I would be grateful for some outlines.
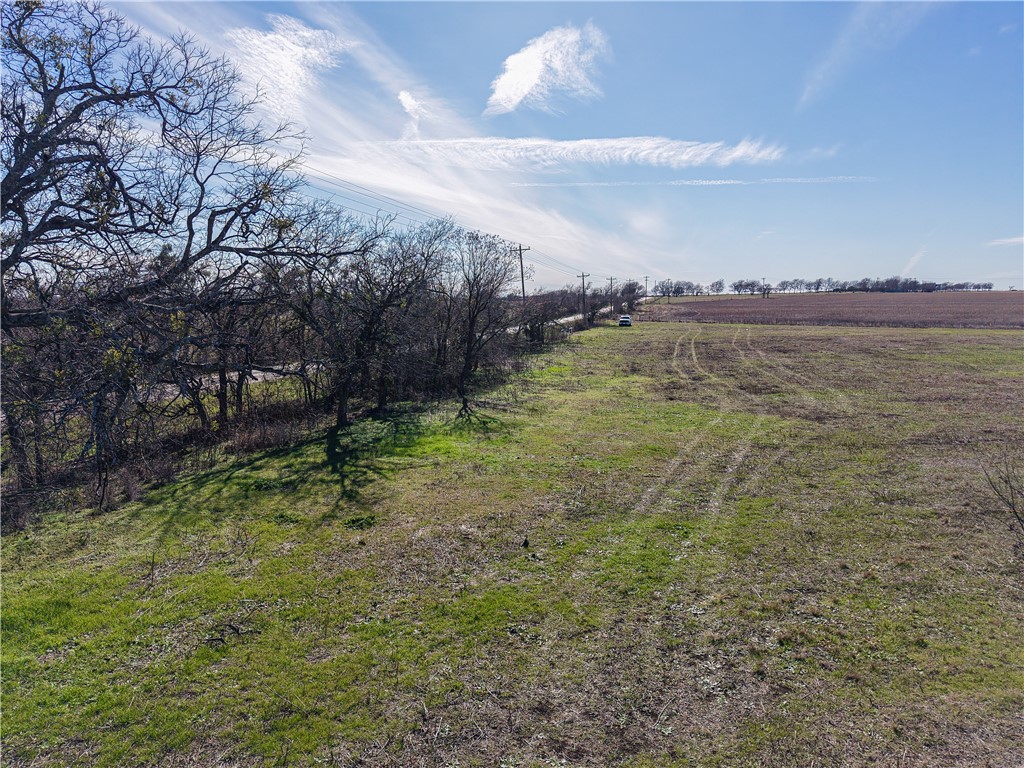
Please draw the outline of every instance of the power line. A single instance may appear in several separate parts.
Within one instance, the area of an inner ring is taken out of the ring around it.
[[[534,256],[533,260],[538,262],[552,270],[565,274],[569,274],[571,270],[573,276],[578,277],[575,270],[580,268],[580,265],[571,265],[539,250],[534,248]],[[608,275],[596,273],[587,273],[601,280],[608,279]]]
[[[412,225],[423,225],[432,220],[446,218],[445,215],[411,204],[343,178],[323,169],[305,166],[304,170],[307,177],[306,186],[329,197],[345,201],[345,207],[362,216],[368,217],[383,214],[389,214]],[[570,264],[533,247],[531,261],[548,270],[571,277],[578,277],[579,265]],[[329,189],[310,182],[308,178],[314,178],[320,183],[336,189]],[[593,275],[600,279],[608,279],[607,275]],[[494,233],[503,237],[502,233]]]
[[[567,263],[561,260],[535,248],[534,253],[539,255],[542,259],[546,261],[548,266],[563,272],[569,271],[576,277],[576,270],[580,268],[580,265],[575,265]],[[604,275],[600,277],[604,280]]]
[[[548,269],[570,277],[577,276],[575,272],[562,266],[558,263],[552,261],[547,257],[537,254],[535,249],[532,261]]]
[[[307,184],[308,187],[323,193],[333,199],[340,199],[346,201],[346,208],[366,216],[372,216],[384,213],[403,219],[413,225],[422,224],[426,223],[426,220],[415,219],[408,215],[393,210],[387,209],[344,195],[332,190],[327,190],[312,184]],[[311,199],[311,196],[305,195]]]
[[[368,197],[389,203],[417,214],[421,214],[431,219],[446,218],[442,214],[424,209],[372,190],[331,173],[320,169],[306,167],[307,172],[322,178],[318,179],[324,183],[343,188],[356,194],[361,194]]]

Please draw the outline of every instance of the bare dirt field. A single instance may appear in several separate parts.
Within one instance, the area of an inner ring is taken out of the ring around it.
[[[992,328],[1024,328],[1024,292],[938,292],[933,293],[840,293],[773,295],[768,299],[757,297],[728,297],[715,300],[673,299],[671,303],[658,303],[645,306],[644,318],[657,321],[721,322],[734,323],[909,327]]]

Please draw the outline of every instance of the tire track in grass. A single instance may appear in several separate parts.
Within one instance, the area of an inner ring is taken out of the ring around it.
[[[705,506],[707,512],[717,516],[729,494],[758,486],[787,455],[793,455],[811,438],[810,434],[788,436],[784,443],[759,460],[756,468],[740,481],[740,472],[756,455],[752,448],[769,418],[763,413],[757,413],[737,438],[732,451],[726,457],[721,451],[705,450],[695,462],[694,454],[703,444],[710,443],[713,431],[731,415],[744,411],[743,406],[752,406],[757,412],[764,408],[764,400],[717,374],[700,354],[698,342],[704,331],[698,324],[679,335],[674,345],[671,367],[685,381],[709,385],[706,390],[716,403],[717,415],[681,446],[677,454],[657,479],[645,489],[634,509],[638,513],[650,512],[674,489],[682,490],[687,481],[710,475],[713,465],[723,463]],[[755,346],[751,328],[736,328],[729,343],[742,361],[750,361],[752,356],[764,366],[756,369],[766,377],[795,391],[798,396],[819,408],[824,404],[806,392],[815,382]],[[834,388],[824,387],[840,407],[828,410],[838,416],[849,415],[852,410],[848,397]]]
[[[753,444],[753,437],[763,423],[764,417],[758,417],[752,424],[750,428],[733,453],[708,503],[707,510],[713,515],[718,515],[721,510],[722,501],[734,487],[743,487],[744,484],[737,484],[736,479],[737,472],[747,459]]]
[[[735,385],[712,372],[701,360],[697,350],[697,340],[704,331],[698,324],[679,336],[673,348],[672,368],[681,379],[692,382],[696,377],[685,368],[690,365],[700,379],[711,384],[711,395],[716,402],[717,415],[712,419],[691,439],[684,444],[657,481],[645,490],[635,508],[635,512],[644,513],[665,498],[670,490],[682,488],[686,480],[697,478],[710,473],[712,465],[722,460],[722,453],[705,451],[697,462],[692,461],[693,453],[701,443],[709,442],[715,428],[724,422],[727,416],[738,412],[741,398],[754,399]],[[759,414],[743,432],[736,448],[728,458],[709,497],[708,510],[716,514],[720,509],[722,500],[734,484],[736,475],[740,467],[746,460],[754,441],[766,418]]]
[[[811,384],[808,379],[797,374],[791,369],[769,356],[762,350],[754,347],[751,340],[751,328],[738,327],[732,337],[731,344],[743,365],[743,370],[753,372],[752,381],[756,382],[760,379],[766,383],[765,389],[768,389],[770,381],[781,388],[781,394],[791,395],[803,403],[803,406],[811,410],[818,410],[822,405],[819,399],[810,394]],[[739,342],[740,334],[744,335],[744,347]]]
[[[702,331],[698,328],[680,336],[676,343],[672,368],[684,379],[690,380],[684,361],[690,364],[713,389],[712,395],[718,404],[719,414],[707,426],[702,439],[708,439],[712,429],[734,413],[736,432],[723,434],[720,440],[728,445],[684,471],[680,471],[684,456],[677,457],[675,474],[650,490],[651,496],[657,491],[668,507],[670,492],[675,489],[682,490],[705,476],[714,476],[714,483],[706,503],[693,511],[709,525],[698,527],[686,545],[695,545],[716,561],[725,556],[714,542],[725,505],[735,496],[751,492],[785,455],[807,438],[801,438],[795,443],[786,440],[773,451],[759,443],[770,420],[764,399],[740,388],[737,383],[715,373],[712,365],[698,356],[696,341]],[[718,648],[713,624],[701,624],[690,641],[692,649],[683,653],[686,665],[671,668],[697,686],[710,686],[711,691],[724,680],[722,669],[730,668],[729,655]],[[726,560],[721,560],[718,566],[711,567],[719,573],[693,583],[688,589],[694,590],[690,612],[697,616],[708,610],[734,569]],[[700,704],[681,705],[678,698],[667,700],[660,709],[657,723],[686,719],[686,711]],[[747,355],[740,345],[738,330],[732,340],[732,346],[742,360]],[[690,555],[682,547],[674,548],[673,561]],[[727,335],[719,340],[723,346],[727,345]],[[690,673],[677,671],[690,668]],[[744,472],[752,464],[752,471]],[[624,639],[623,643],[636,642]]]
[[[751,327],[737,329],[732,341],[734,346],[745,359],[749,359],[747,352],[751,353],[763,366],[758,369],[764,376],[791,391],[795,391],[796,396],[801,399],[812,409],[821,409],[824,405],[824,410],[832,415],[832,409],[808,392],[816,384],[813,380],[781,362],[775,357],[769,356],[764,350],[754,346]],[[802,447],[808,443],[812,436],[807,430],[801,430],[799,436],[789,433],[784,443],[771,453],[750,475],[742,485],[747,488],[756,488],[787,455],[795,455]],[[834,415],[847,416],[853,413],[845,394],[831,388],[823,388],[839,402],[843,403],[843,407]],[[744,342],[746,353],[740,346],[738,341],[741,330],[744,332]]]
[[[592,556],[591,569],[609,583],[618,585],[622,559],[644,557],[650,547],[652,571],[696,552],[682,548],[694,546],[702,552],[698,561],[679,572],[649,573],[652,582],[668,577],[673,583],[652,598],[661,617],[652,624],[625,608],[617,621],[601,629],[595,640],[607,649],[602,656],[581,660],[586,679],[601,681],[591,696],[605,688],[606,720],[628,714],[633,720],[632,732],[644,731],[649,739],[661,740],[669,736],[663,724],[688,719],[690,711],[702,711],[701,719],[719,710],[698,692],[721,683],[730,658],[715,642],[716,625],[703,620],[695,624],[686,622],[710,609],[729,587],[736,566],[718,540],[730,536],[733,499],[757,482],[761,473],[769,473],[790,446],[782,445],[775,451],[763,441],[772,419],[764,398],[742,390],[729,375],[732,359],[718,360],[719,352],[730,351],[728,335],[692,327],[684,328],[672,348],[671,369],[681,380],[699,387],[711,412],[689,432],[679,434],[678,453],[641,495],[632,513],[692,516],[695,524],[683,543],[674,534],[631,537],[618,528],[609,531]],[[655,625],[663,623],[685,622],[687,638],[677,650],[663,648]],[[656,684],[660,675],[671,677],[697,698],[662,696]],[[650,694],[647,714],[628,695],[619,694],[639,682]],[[745,354],[736,335],[735,353]],[[644,671],[663,665],[658,675]],[[570,719],[566,727],[584,728]]]
[[[734,333],[730,343],[743,361],[752,361],[752,356],[763,365],[757,371],[803,400],[811,411],[823,411],[829,416],[839,418],[852,416],[856,411],[850,397],[836,388],[822,385],[820,381],[801,373],[754,345],[752,329],[740,327]],[[786,455],[794,455],[813,438],[813,434],[802,429],[799,437],[792,434],[788,435],[786,442],[763,461],[744,483],[744,487],[756,487]],[[740,389],[740,395],[750,402],[763,404],[756,396]],[[825,392],[832,399],[825,401],[811,394],[809,390]],[[743,334],[743,347],[739,342]]]
[[[695,434],[680,447],[676,455],[656,480],[645,489],[633,510],[634,513],[643,514],[649,512],[653,506],[662,500],[670,488],[681,486],[684,479],[700,469],[706,469],[715,457],[705,452],[701,452],[702,459],[695,464],[691,464],[694,453],[701,444],[709,440],[715,427],[723,422],[724,414],[733,411],[726,400],[716,389],[714,396],[718,403],[717,415],[697,430]],[[685,381],[692,380],[692,375],[684,370],[682,360],[686,358],[691,361],[694,369],[701,377],[720,383],[720,379],[707,371],[700,363],[696,350],[696,339],[702,332],[699,326],[678,337],[674,346],[671,365],[676,374]]]
[[[783,444],[758,461],[756,468],[742,482],[737,479],[742,468],[753,459],[751,455],[757,436],[762,433],[768,416],[759,412],[740,436],[712,491],[706,510],[714,514],[720,513],[723,502],[730,493],[758,486],[785,456],[795,454],[810,438],[811,434],[789,435]],[[722,378],[699,358],[697,340],[703,332],[698,325],[680,336],[675,345],[672,365],[677,374],[688,381],[694,377],[685,370],[682,362],[685,358],[702,379],[715,385],[712,395],[718,404],[719,415],[706,428],[706,432],[723,421],[725,415],[742,410],[744,404],[760,410],[764,407],[763,399]],[[751,328],[737,328],[729,343],[744,362],[753,355],[766,366],[757,370],[776,382],[796,391],[800,397],[819,408],[824,404],[806,392],[815,382],[754,346]],[[708,471],[713,459],[709,458],[691,467],[689,474],[680,471],[687,451],[692,451],[694,445],[687,444],[670,466],[671,474],[645,492],[643,509],[649,508],[655,495],[665,496],[672,486],[679,487],[687,476],[692,477],[699,471]],[[853,411],[848,398],[835,388],[825,387],[826,391],[841,405],[836,416],[848,415]]]
[[[770,419],[761,399],[740,389],[730,377],[718,373],[710,355],[701,355],[701,327],[687,328],[675,341],[671,368],[681,380],[697,384],[710,399],[715,412],[679,445],[679,452],[659,478],[644,491],[634,512],[693,515],[697,524],[684,544],[674,538],[625,543],[626,547],[653,547],[676,563],[688,554],[681,547],[694,545],[719,565],[698,565],[692,578],[664,573],[673,582],[663,594],[655,593],[662,616],[654,625],[676,626],[675,622],[693,618],[680,612],[688,605],[694,618],[707,609],[732,570],[714,540],[721,534],[718,518],[731,495],[751,482],[742,472],[752,462],[764,465],[759,439]],[[708,705],[699,692],[719,683],[726,661],[710,636],[717,630],[704,624],[686,624],[686,642],[677,650],[662,647],[657,631],[641,618],[628,616],[604,630],[601,641],[616,652],[605,654],[607,658],[622,654],[623,664],[596,665],[591,672],[609,691],[624,690],[624,679],[650,690],[648,713],[624,697],[610,714],[628,712],[634,720],[633,731],[646,730],[647,739],[663,740],[671,734],[664,724],[691,718],[693,710],[703,712],[699,719],[712,717],[718,706]],[[664,697],[655,683],[668,675],[686,690],[696,691],[694,700],[680,694]],[[662,665],[660,674],[650,675],[645,671]],[[729,342],[712,335],[710,345]],[[693,503],[678,498],[694,492]],[[632,659],[644,660],[631,668]]]
[[[674,350],[672,364],[681,377],[686,378],[690,377],[679,366],[681,354],[680,353],[682,345],[686,343],[689,349],[689,355],[693,362],[694,368],[702,375],[709,375],[701,366],[698,359],[696,351],[696,339],[702,332],[701,328],[698,326],[688,334],[683,334],[677,339]]]
[[[774,356],[769,356],[764,350],[755,348],[752,342],[751,328],[746,328],[745,341],[747,348],[756,355],[764,363],[785,376],[781,376],[771,371],[765,371],[768,375],[780,382],[785,383],[798,382],[802,387],[798,394],[816,407],[826,406],[825,411],[831,411],[827,403],[823,403],[807,391],[816,389],[826,393],[840,406],[837,410],[836,416],[851,416],[854,411],[849,396],[834,387],[822,386],[822,383],[797,372]]]

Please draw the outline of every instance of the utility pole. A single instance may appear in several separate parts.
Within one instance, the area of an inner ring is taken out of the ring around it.
[[[613,302],[613,288],[614,278],[609,276],[609,307],[613,316],[615,313]]]
[[[521,278],[522,296],[524,311],[525,316],[526,297],[525,286],[525,276],[523,260],[523,252],[531,250],[529,246],[524,248],[520,243],[518,246],[518,252],[520,264]]]
[[[586,294],[586,285],[585,278],[591,275],[587,273],[583,273],[577,277],[581,277],[582,285],[582,294],[583,314],[583,318],[584,322],[587,322]]]
[[[644,301],[646,303],[649,297],[648,292],[648,284],[649,276],[645,274],[644,278],[645,282],[645,286]]]
[[[522,316],[520,329],[520,333],[526,322],[527,308],[525,286],[525,276],[523,258],[523,250],[530,250],[529,246],[525,248],[520,244],[518,246],[518,252],[520,264],[522,296]]]

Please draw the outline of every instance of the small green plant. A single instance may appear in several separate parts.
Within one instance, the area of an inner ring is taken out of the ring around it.
[[[298,483],[294,480],[288,480],[281,478],[261,478],[254,479],[250,486],[252,490],[261,492],[270,491],[294,490]]]
[[[365,530],[373,527],[376,523],[376,516],[371,514],[351,517],[345,520],[343,524],[345,528],[352,530]]]

